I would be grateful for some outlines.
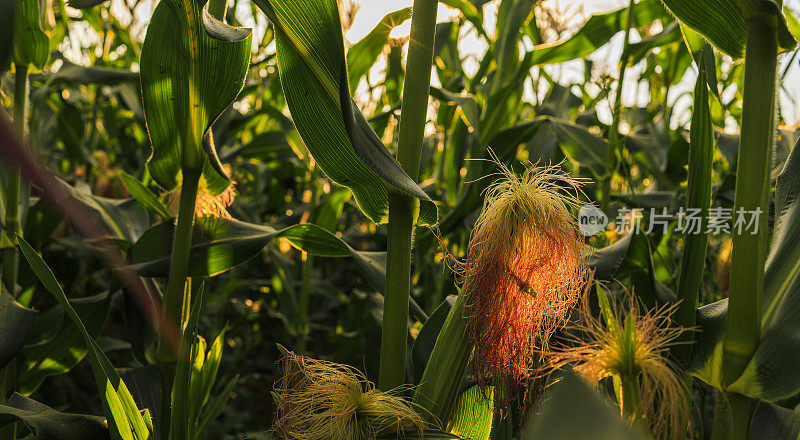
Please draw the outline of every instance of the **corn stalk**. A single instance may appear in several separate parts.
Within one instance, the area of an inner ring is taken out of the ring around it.
[[[390,190],[387,250],[387,267],[380,360],[379,387],[385,390],[402,385],[405,381],[406,350],[408,330],[408,310],[409,306],[412,238],[414,225],[419,214],[419,201],[408,195]],[[405,172],[414,180],[418,178],[427,112],[437,8],[438,2],[431,0],[414,0],[413,15],[402,102],[397,158]]]
[[[16,236],[20,225],[20,214],[19,207],[20,203],[21,181],[19,167],[11,164],[8,169],[6,196],[6,210],[4,222],[4,235],[11,240]],[[28,65],[17,63],[15,67],[14,120],[16,132],[20,139],[24,139],[27,123],[29,84]],[[3,248],[3,281],[10,294],[15,296],[18,262],[18,253],[16,246]]]
[[[774,15],[760,14],[747,19],[744,95],[734,212],[760,212],[756,233],[732,231],[732,250],[728,316],[726,333],[723,346],[723,364],[722,371],[724,383],[730,384],[740,376],[752,357],[761,339],[761,304],[764,282],[764,263],[768,246],[769,180],[770,160],[774,135],[778,41],[777,34],[777,19]],[[745,439],[749,437],[749,426],[754,406],[753,401],[741,395],[728,395],[731,413],[730,438]],[[724,438],[721,428],[714,431],[714,438]]]
[[[20,197],[22,181],[19,166],[9,164],[6,191],[6,211],[3,226],[3,234],[14,244],[20,225]],[[16,134],[20,139],[24,139],[27,125],[29,82],[28,67],[27,63],[15,63],[14,122]],[[3,269],[2,274],[2,281],[12,297],[16,295],[16,290],[19,254],[16,245],[2,248]],[[17,377],[16,362],[14,360],[0,372],[0,403],[4,403],[8,393],[16,389]],[[16,424],[11,424],[0,429],[0,440],[14,439],[16,435]]]

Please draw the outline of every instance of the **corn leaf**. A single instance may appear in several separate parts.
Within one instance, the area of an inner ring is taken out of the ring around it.
[[[39,70],[43,69],[49,59],[50,51],[50,42],[49,37],[43,29],[41,24],[40,5],[39,0],[17,0],[14,23],[14,62],[19,65],[32,66]]]
[[[786,20],[777,4],[774,0],[757,1],[751,0],[663,0],[665,5],[681,22],[700,34],[719,50],[736,59],[744,57],[744,53],[746,33],[746,18],[753,15],[764,13],[775,15],[778,19],[778,39],[780,48],[787,50],[793,48],[797,43],[788,28]],[[756,3],[760,4],[756,8],[761,11],[755,13],[752,6]],[[765,10],[760,10],[762,5],[768,5]]]
[[[390,188],[421,200],[419,221],[424,224],[434,224],[437,219],[436,207],[425,192],[403,170],[372,129],[350,96],[340,19],[337,3],[333,0],[306,0],[298,1],[276,0],[256,0],[257,4],[275,26],[278,64],[283,88],[295,125],[314,158],[328,177],[337,183],[349,187],[362,211],[374,222],[381,223],[388,219],[388,192]]]
[[[479,130],[481,110],[476,97],[472,95],[460,95],[435,87],[430,87],[430,94],[431,96],[443,102],[450,103],[457,105],[459,109],[461,117],[466,124],[475,131]]]
[[[197,326],[204,302],[204,283],[199,288],[186,325],[185,335],[181,342],[171,399],[172,405],[169,440],[190,440],[192,407],[198,403],[192,400],[192,380],[201,380],[199,370],[195,376],[194,360],[205,355],[205,343],[202,339],[196,341]]]
[[[612,281],[627,253],[632,241],[634,234],[626,234],[622,238],[610,245],[595,251],[590,255],[588,264],[594,271],[594,278],[600,281]]]
[[[571,122],[551,117],[545,117],[550,126],[554,131],[559,141],[559,145],[566,156],[580,164],[589,168],[595,175],[600,176],[605,172],[606,167],[605,163],[609,146],[608,142],[604,139],[593,134],[584,127]]]
[[[777,180],[775,197],[776,219],[771,250],[766,264],[762,322],[762,340],[749,364],[739,379],[730,386],[730,390],[762,399],[772,401],[796,395],[800,390],[800,374],[788,366],[795,365],[800,359],[795,348],[799,342],[796,333],[792,330],[796,325],[796,315],[800,309],[800,298],[792,294],[797,291],[800,280],[800,249],[798,236],[800,229],[800,181],[796,178],[800,170],[800,150],[796,145]],[[692,374],[719,389],[724,389],[720,378],[722,341],[727,313],[727,299],[699,308],[697,318],[698,330],[689,368]],[[772,373],[780,370],[780,374]]]
[[[133,198],[135,198],[138,202],[151,211],[166,219],[173,217],[163,202],[137,179],[123,172],[120,172],[119,176]]]
[[[449,296],[446,300],[442,302],[428,318],[423,325],[414,341],[411,353],[413,364],[414,383],[419,384],[439,334],[448,316],[450,310],[455,302],[455,296]]]
[[[370,285],[380,291],[383,287],[385,275],[385,252],[361,252],[354,249],[341,239],[314,224],[299,224],[278,230],[270,226],[252,224],[234,220],[212,219],[196,222],[189,267],[189,276],[215,276],[256,256],[274,238],[285,238],[295,247],[312,255],[326,257],[352,257]],[[166,276],[169,269],[171,242],[174,229],[174,222],[166,221],[150,228],[131,248],[131,259],[136,270],[143,276],[156,277]]]
[[[654,272],[651,244],[643,231],[643,226],[627,234],[631,236],[630,242],[626,249],[625,255],[614,275],[628,277],[630,281],[630,286],[637,297],[641,299],[647,307],[655,307],[659,302],[660,298]]]
[[[722,347],[727,319],[728,298],[701,307],[697,310],[696,319],[697,330],[695,334],[695,341],[692,347],[691,357],[686,369],[694,376],[723,392],[724,390],[722,383]]]
[[[796,40],[800,39],[800,21],[794,14],[792,10],[789,7],[785,6],[783,8],[783,13],[786,19],[788,29]]]
[[[161,374],[156,364],[148,364],[144,366],[130,369],[120,369],[120,374],[124,382],[129,386],[131,393],[138,404],[152,414],[160,415],[162,402]],[[160,418],[156,417],[154,421],[154,439],[160,438]]]
[[[652,49],[673,44],[681,41],[682,37],[680,26],[678,21],[673,21],[665,26],[663,30],[657,34],[652,35],[637,42],[629,43],[625,51],[621,57],[629,59],[629,65],[637,65]]]
[[[196,434],[198,423],[200,419],[201,410],[208,401],[211,391],[216,379],[221,360],[225,331],[223,329],[213,342],[210,350],[206,354],[206,344],[204,339],[198,338],[197,346],[194,361],[190,389],[190,397],[189,401],[190,405],[189,420],[191,424],[191,432]],[[195,438],[194,434],[191,438]]]
[[[91,84],[113,85],[128,82],[138,81],[139,74],[128,69],[91,66],[81,66],[63,59],[63,63],[57,72],[47,76],[45,83],[42,88],[46,89],[58,85],[64,85],[73,86],[82,84],[86,85]],[[43,91],[39,89],[35,93],[39,94]]]
[[[103,229],[107,236],[120,241],[133,242],[137,240],[146,229],[149,221],[146,211],[133,198],[123,199],[114,199],[93,195],[88,185],[79,185],[75,187],[59,180],[66,191],[72,195]]]
[[[486,37],[487,35],[482,23],[484,22],[482,13],[474,2],[467,0],[441,0],[440,3],[452,8],[459,10],[463,15],[476,29],[482,36]]]
[[[447,300],[440,308],[447,307],[447,315],[436,336],[434,345],[424,366],[424,371],[414,394],[414,403],[420,406],[423,410],[422,415],[428,422],[446,424],[452,415],[467,366],[472,348],[466,329],[466,322],[467,318],[464,311],[465,293],[460,292],[454,304],[449,308]],[[434,330],[438,325],[438,321],[433,321]]]
[[[109,0],[68,0],[67,4],[72,8],[81,9],[86,9],[91,8],[100,4],[104,3]]]
[[[115,440],[143,440],[151,438],[151,433],[144,419],[126,386],[108,359],[84,326],[79,316],[68,300],[51,270],[44,261],[28,243],[18,236],[20,248],[32,269],[42,283],[64,309],[70,318],[82,334],[85,344],[88,348],[90,360],[106,415],[111,438]]]
[[[183,166],[202,167],[205,184],[203,189],[211,194],[218,194],[231,183],[218,158],[210,133],[211,126],[224,109],[231,104],[242,89],[250,59],[251,30],[232,27],[213,19],[197,0],[163,0],[155,7],[142,48],[140,73],[144,113],[152,147],[152,155],[148,163],[148,169],[158,184],[168,190],[174,189]]]
[[[796,293],[800,287],[800,177],[800,149],[796,144],[776,182],[775,205],[775,227],[773,233],[772,245],[766,264],[761,330],[762,340],[753,357],[740,378],[730,386],[731,390],[770,401],[790,397],[800,392],[800,371],[792,366],[800,362],[800,354],[796,348],[800,342],[800,332],[796,331],[800,309],[800,297]]]
[[[198,439],[202,439],[207,437],[207,433],[206,428],[210,422],[222,412],[235,387],[238,383],[239,377],[238,373],[224,388],[220,393],[211,400],[205,408],[203,415],[199,421],[197,431]]]
[[[8,400],[7,405],[0,405],[0,427],[15,421],[23,425],[32,433],[34,438],[38,440],[105,440],[109,439],[108,429],[103,418],[89,415],[64,413],[58,411],[34,400],[14,392]]]
[[[456,435],[440,431],[432,430],[426,430],[421,433],[417,432],[408,432],[402,433],[400,438],[410,440],[444,440],[461,439]],[[374,440],[394,440],[398,438],[397,434],[392,435],[385,435],[377,436]]]
[[[709,107],[709,98],[706,77],[706,64],[699,64],[699,73],[696,83],[694,95],[694,109],[691,122],[686,205],[687,211],[691,209],[700,209],[700,218],[706,218],[711,201],[712,181],[711,173],[715,148],[713,127]],[[680,303],[676,316],[676,323],[686,328],[694,328],[700,288],[702,282],[708,245],[708,235],[685,232],[683,237],[684,243],[677,294]],[[685,346],[678,346],[672,353],[681,353],[680,361],[685,361],[690,350]]]
[[[392,30],[406,21],[411,18],[411,8],[407,7],[388,14],[380,21],[370,33],[349,49],[346,56],[347,65],[349,72],[349,85],[351,89],[355,90],[362,77],[368,74],[371,68],[389,40],[389,36]]]
[[[569,370],[564,378],[550,388],[546,402],[529,427],[522,432],[521,440],[549,439],[600,440],[644,439],[646,437],[629,429],[621,420],[618,413],[603,401],[600,395],[589,387],[585,382],[574,373]]]
[[[531,15],[535,3],[527,1],[501,1],[498,8],[495,32],[496,37],[493,52],[496,70],[491,80],[490,94],[494,94],[502,88],[514,89],[518,90],[519,78],[515,79],[515,72],[520,66],[518,43],[526,21]],[[529,58],[522,62],[524,68],[519,70],[527,71],[533,63]],[[489,106],[490,111],[493,106]]]
[[[795,439],[800,437],[800,410],[796,409],[794,411],[762,401],[759,401],[756,406],[750,428],[750,438],[755,439]]]

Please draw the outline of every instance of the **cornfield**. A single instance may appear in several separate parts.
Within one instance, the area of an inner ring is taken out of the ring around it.
[[[461,439],[469,440],[636,439],[800,439],[800,151],[799,2],[776,0],[412,0],[393,3],[371,0],[0,0],[0,440],[190,440],[247,439],[296,440]]]

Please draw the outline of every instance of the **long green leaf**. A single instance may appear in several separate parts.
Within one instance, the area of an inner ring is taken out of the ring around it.
[[[237,374],[224,388],[221,392],[210,401],[206,407],[202,417],[199,421],[197,431],[199,439],[207,437],[208,433],[205,429],[211,421],[222,413],[226,403],[230,397],[239,380],[239,375]]]
[[[477,30],[482,36],[487,36],[486,32],[483,26],[484,22],[483,14],[475,3],[469,0],[441,0],[440,3],[459,10],[464,16]]]
[[[332,0],[306,0],[298,1],[276,0],[256,0],[257,4],[275,26],[278,64],[284,92],[295,124],[309,150],[326,175],[334,181],[351,189],[360,208],[372,220],[379,223],[387,221],[389,187],[421,200],[419,220],[423,223],[434,224],[437,218],[436,207],[425,192],[403,170],[374,132],[350,96],[340,19],[337,3]]]
[[[686,211],[699,209],[699,217],[705,220],[711,200],[711,174],[715,147],[713,127],[708,102],[708,93],[705,64],[697,65],[700,71],[695,88],[690,137],[690,144],[688,168],[689,172],[687,188]],[[688,232],[683,233],[684,244],[677,295],[681,303],[676,314],[677,323],[686,328],[694,327],[699,294],[703,275],[708,244],[708,234]],[[682,347],[677,350],[681,353],[681,360],[685,361],[690,350]]]
[[[439,334],[455,301],[455,297],[449,296],[425,321],[416,338],[415,338],[411,353],[413,364],[414,384],[419,384],[422,378],[423,373],[434,347]]]
[[[64,309],[69,317],[79,329],[89,350],[90,360],[107,418],[109,428],[112,438],[126,440],[143,440],[151,438],[151,433],[144,419],[126,386],[110,362],[84,326],[79,316],[68,300],[51,270],[31,246],[20,237],[18,237],[20,248],[32,269],[42,283]]]
[[[171,399],[171,415],[169,440],[189,440],[192,426],[191,407],[197,403],[190,400],[192,396],[192,380],[196,378],[193,366],[194,359],[204,355],[205,342],[200,343],[196,342],[197,325],[204,305],[204,284],[201,284],[187,322],[184,337],[181,342]]]
[[[410,440],[457,440],[461,438],[456,435],[440,431],[432,430],[426,430],[421,433],[412,431],[402,433],[400,438]],[[375,438],[375,440],[394,440],[398,438],[396,433],[393,435],[382,435]]]
[[[26,346],[22,350],[23,361],[19,376],[19,392],[29,394],[35,391],[47,377],[66,373],[74,367],[85,357],[88,352],[81,332],[71,320],[63,320],[61,326],[56,328],[57,333],[52,338]],[[111,298],[110,292],[106,292],[98,295],[70,300],[71,305],[75,309],[89,334],[93,337],[97,337],[106,323],[110,308]],[[57,322],[64,313],[60,306],[43,312],[37,320],[37,325],[47,325],[51,322]]]
[[[750,430],[750,439],[796,439],[800,437],[800,410],[795,409],[794,411],[765,402],[759,402],[754,412]]]
[[[270,226],[251,224],[235,220],[217,219],[196,221],[189,267],[189,276],[215,276],[256,256],[274,238],[286,238],[293,246],[314,256],[331,257],[352,257],[370,285],[380,291],[383,287],[385,275],[385,253],[356,251],[340,238],[313,224],[299,224],[278,230]],[[170,258],[170,244],[175,222],[167,221],[150,228],[131,248],[131,259],[136,270],[143,276],[160,277],[168,274]]]
[[[724,338],[727,316],[728,298],[698,308],[696,318],[696,324],[698,328],[695,334],[695,341],[692,347],[691,358],[686,369],[694,376],[713,386],[719,390],[724,391],[721,368],[722,362],[722,343]]]
[[[132,197],[144,206],[153,212],[166,219],[173,217],[165,205],[156,196],[137,179],[121,171],[120,176],[123,183],[130,193]]]
[[[683,23],[702,35],[719,50],[734,58],[742,58],[744,54],[746,34],[745,21],[749,14],[741,8],[741,4],[751,2],[750,0],[662,0],[667,8]],[[787,50],[793,48],[796,42],[788,28],[785,18],[775,2],[771,0],[761,2],[762,6],[770,3],[774,5],[770,13],[778,18],[778,37],[780,47]]]
[[[796,348],[800,343],[800,333],[797,329],[800,322],[797,317],[800,312],[800,298],[796,293],[800,287],[800,177],[800,149],[796,144],[776,184],[775,207],[776,219],[771,250],[766,263],[762,318],[761,323],[762,340],[749,364],[740,378],[731,385],[731,389],[747,395],[771,401],[792,396],[800,392],[800,371],[793,367],[800,359],[800,354]]]
[[[219,161],[210,133],[210,127],[224,109],[231,104],[242,89],[250,61],[251,33],[249,29],[231,27],[214,19],[198,0],[164,0],[155,7],[142,48],[140,68],[144,112],[152,147],[152,155],[148,163],[148,169],[159,185],[168,190],[175,188],[183,166],[202,168],[205,182],[201,189],[211,194],[217,194],[231,184]]]

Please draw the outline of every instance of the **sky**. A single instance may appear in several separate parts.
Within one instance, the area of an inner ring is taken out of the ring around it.
[[[414,0],[352,0],[361,6],[345,36],[349,45],[354,44],[370,32],[387,13],[412,5]],[[544,0],[544,6],[557,11],[565,11],[572,19],[572,29],[577,30],[590,15],[611,12],[627,5],[628,0]],[[790,96],[800,102],[800,58],[788,69],[783,81],[789,93],[781,92],[780,102],[788,124],[797,124],[800,120],[800,103],[794,103]],[[693,90],[696,75],[691,68],[681,82],[670,90],[669,105],[675,105],[674,117],[670,124],[674,127],[687,123],[690,119],[691,98],[688,94]],[[596,67],[605,68],[612,76],[617,77],[616,61],[621,56],[623,35],[621,31],[612,40],[589,57],[595,62]],[[546,71],[563,84],[582,81],[584,62],[576,60],[571,62],[545,67]],[[254,28],[254,45],[263,38],[268,23],[262,14],[253,17],[248,2],[239,2],[237,17],[244,26]],[[465,62],[465,69],[468,73],[477,69],[477,60],[485,53],[487,45],[473,32],[464,36],[460,44],[461,53],[475,55],[474,59]],[[143,37],[146,24],[157,0],[143,0],[135,12],[133,34]],[[645,104],[649,98],[646,90],[627,80],[622,95],[624,105]],[[70,53],[80,53],[79,47],[97,46],[97,35],[83,23],[87,29],[83,32],[72,33],[78,40],[68,43],[74,46],[72,51],[67,47],[62,49],[69,58]],[[493,30],[496,12],[499,0],[492,0],[484,6],[485,27],[490,36]],[[124,25],[132,18],[120,0],[112,0],[112,11]],[[437,17],[440,22],[451,20],[458,12],[440,4]],[[608,102],[599,104],[597,108],[599,118],[608,124],[612,120]],[[409,34],[410,27],[409,20],[391,33],[394,38]],[[785,0],[783,4],[800,12],[800,0]],[[642,65],[631,67],[628,77],[635,77]],[[379,77],[383,65],[379,62],[373,69],[373,75]],[[789,59],[783,56],[779,69],[783,72]],[[528,99],[533,99],[533,92],[527,84]],[[728,130],[735,130],[735,124],[731,123]],[[82,62],[78,54],[73,62]],[[433,84],[437,83],[434,73]],[[633,39],[639,38],[634,32]]]
[[[354,0],[361,5],[352,25],[345,36],[349,43],[353,44],[362,38],[388,13],[413,4],[413,0]],[[575,31],[582,22],[591,15],[606,13],[624,7],[628,4],[628,0],[545,0],[543,5],[563,11],[577,11],[580,7],[583,13],[575,17]],[[673,127],[688,122],[690,116],[687,111],[691,102],[686,92],[692,92],[696,75],[691,71],[670,93],[670,104],[677,100],[675,118],[672,122]],[[577,60],[558,66],[547,66],[548,73],[555,72],[563,84],[583,79],[583,61]],[[607,63],[606,60],[618,60],[622,49],[622,33],[619,33],[611,42],[594,53],[590,58],[599,63]],[[784,83],[793,99],[800,100],[800,63],[796,59],[784,79]],[[646,90],[637,90],[635,83],[627,82],[623,95],[623,100],[626,105],[632,105],[638,101],[641,105],[648,99]],[[788,124],[800,123],[800,103],[795,104],[782,92],[781,101]],[[485,45],[472,34],[465,37],[461,44],[462,53],[472,53],[480,56],[485,50]],[[493,28],[497,0],[485,5],[484,10],[487,32]],[[440,22],[449,20],[458,12],[440,4],[437,18]],[[392,37],[407,35],[410,29],[410,20],[393,31]],[[606,122],[610,122],[611,111],[601,106],[598,109],[599,117]],[[800,11],[800,0],[785,0],[784,4],[796,11]],[[783,72],[789,57],[784,57],[779,68]],[[615,68],[610,68],[611,73],[616,77]],[[635,66],[632,70],[641,70],[641,66]]]

